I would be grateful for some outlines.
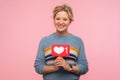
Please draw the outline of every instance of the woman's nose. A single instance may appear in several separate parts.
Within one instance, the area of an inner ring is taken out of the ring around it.
[[[60,21],[60,24],[63,24],[63,21]]]

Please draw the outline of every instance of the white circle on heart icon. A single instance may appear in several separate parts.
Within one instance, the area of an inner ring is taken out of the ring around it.
[[[60,53],[64,52],[64,47],[54,47],[54,51],[58,54],[62,54]]]

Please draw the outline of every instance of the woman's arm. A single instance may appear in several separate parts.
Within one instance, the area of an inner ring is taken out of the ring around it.
[[[79,69],[77,74],[80,75],[87,73],[89,69],[88,68],[88,64],[85,52],[84,44],[82,40],[81,40],[79,52],[77,62],[78,69]]]
[[[35,70],[37,73],[41,74],[53,72],[58,70],[58,67],[54,66],[56,65],[50,66],[49,66],[45,64],[45,59],[44,48],[45,42],[43,38],[40,42],[38,49],[38,50],[35,62],[34,64]]]
[[[57,67],[53,65],[54,66],[49,66],[45,65],[43,68],[44,73],[48,73],[57,71],[59,69]]]

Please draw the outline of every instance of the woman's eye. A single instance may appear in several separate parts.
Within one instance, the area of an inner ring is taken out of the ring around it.
[[[62,19],[65,21],[67,21],[67,19]]]
[[[56,18],[56,20],[60,20],[60,18]]]

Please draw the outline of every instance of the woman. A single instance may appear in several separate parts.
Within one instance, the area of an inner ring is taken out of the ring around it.
[[[37,73],[42,74],[44,80],[79,80],[80,75],[84,74],[88,72],[88,65],[87,60],[85,54],[84,45],[82,39],[68,32],[68,28],[71,23],[73,20],[73,15],[71,7],[68,7],[70,6],[63,4],[65,5],[56,6],[53,11],[53,17],[54,23],[56,30],[56,32],[51,34],[50,35],[45,37],[41,39],[39,46],[38,51],[35,62],[34,66]]]

